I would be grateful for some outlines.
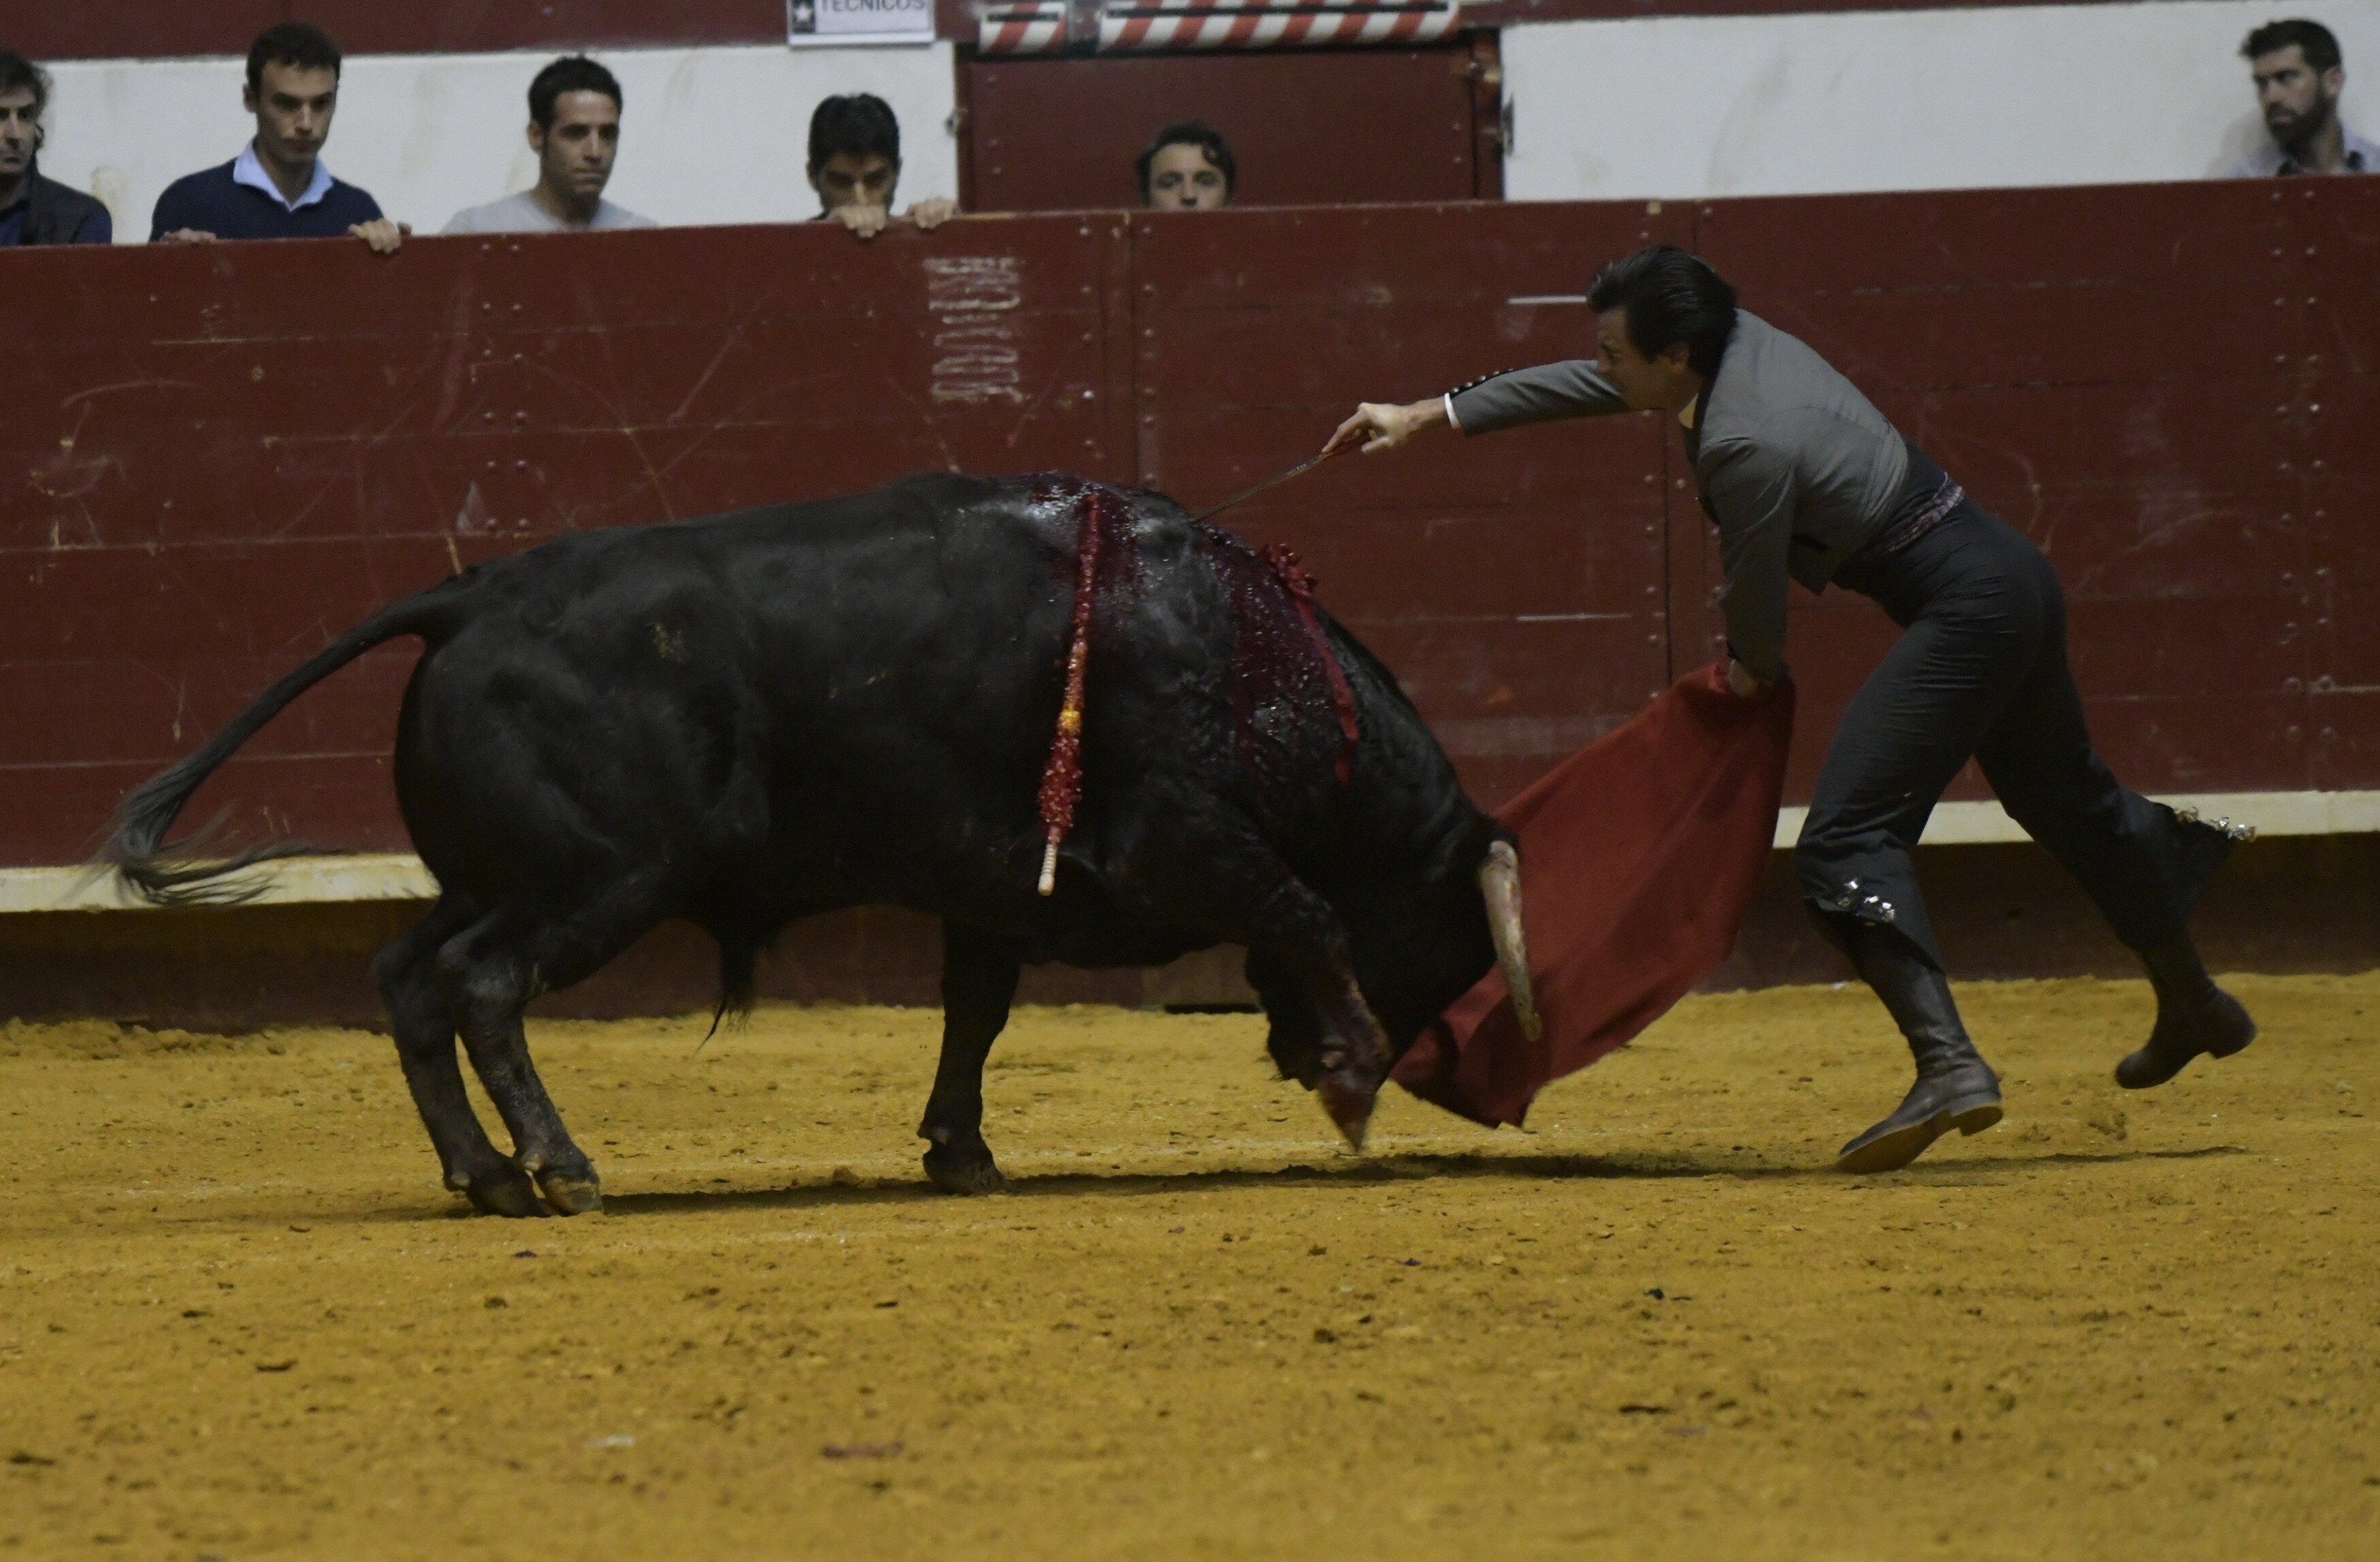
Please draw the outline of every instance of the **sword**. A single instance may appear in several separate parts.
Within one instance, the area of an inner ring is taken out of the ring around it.
[[[1283,484],[1351,450],[1358,448],[1358,442],[1351,441],[1347,443],[1330,447],[1293,466],[1231,497],[1193,517],[1195,523],[1207,521],[1220,514],[1280,485]]]

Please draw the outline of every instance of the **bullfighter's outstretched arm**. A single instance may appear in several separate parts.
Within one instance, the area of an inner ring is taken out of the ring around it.
[[[1324,449],[1330,454],[1359,442],[1366,454],[1400,447],[1416,434],[1443,426],[1472,435],[1562,418],[1616,414],[1632,410],[1620,390],[1604,374],[1596,359],[1571,359],[1488,376],[1437,397],[1410,404],[1364,404],[1341,425]]]
[[[1602,372],[1597,359],[1572,359],[1487,376],[1447,394],[1443,399],[1450,422],[1468,435],[1552,420],[1616,414],[1631,410],[1618,388]]]

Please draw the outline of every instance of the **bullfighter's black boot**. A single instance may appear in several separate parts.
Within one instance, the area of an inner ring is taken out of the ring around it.
[[[1876,993],[1909,1043],[1918,1076],[1899,1108],[1844,1145],[1836,1169],[1858,1174],[1893,1170],[1909,1165],[1939,1137],[1954,1129],[1970,1135],[1998,1123],[2004,1116],[1998,1082],[1964,1031],[1944,974],[1905,938],[1887,931],[1864,926],[1848,929],[1847,944],[1858,973]]]
[[[2227,1059],[2246,1047],[2259,1034],[2253,1020],[2238,1001],[2215,985],[2186,934],[2178,935],[2141,952],[2157,999],[2157,1017],[2146,1045],[2120,1059],[2114,1072],[2119,1084],[2127,1089],[2143,1089],[2167,1083],[2200,1054]]]

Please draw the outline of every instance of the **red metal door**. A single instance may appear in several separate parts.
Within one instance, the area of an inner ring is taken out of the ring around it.
[[[963,201],[971,212],[1030,212],[1137,206],[1135,159],[1163,126],[1201,117],[1222,132],[1237,159],[1237,202],[1251,205],[1451,200],[1501,197],[1501,175],[1494,138],[1493,42],[1458,42],[1415,49],[967,60],[961,67],[961,100],[966,118],[962,155]],[[1485,99],[1485,125],[1475,101]]]

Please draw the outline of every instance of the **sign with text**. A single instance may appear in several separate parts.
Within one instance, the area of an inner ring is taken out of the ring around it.
[[[884,43],[930,43],[934,38],[933,0],[787,0],[788,43],[796,46],[826,46]]]

